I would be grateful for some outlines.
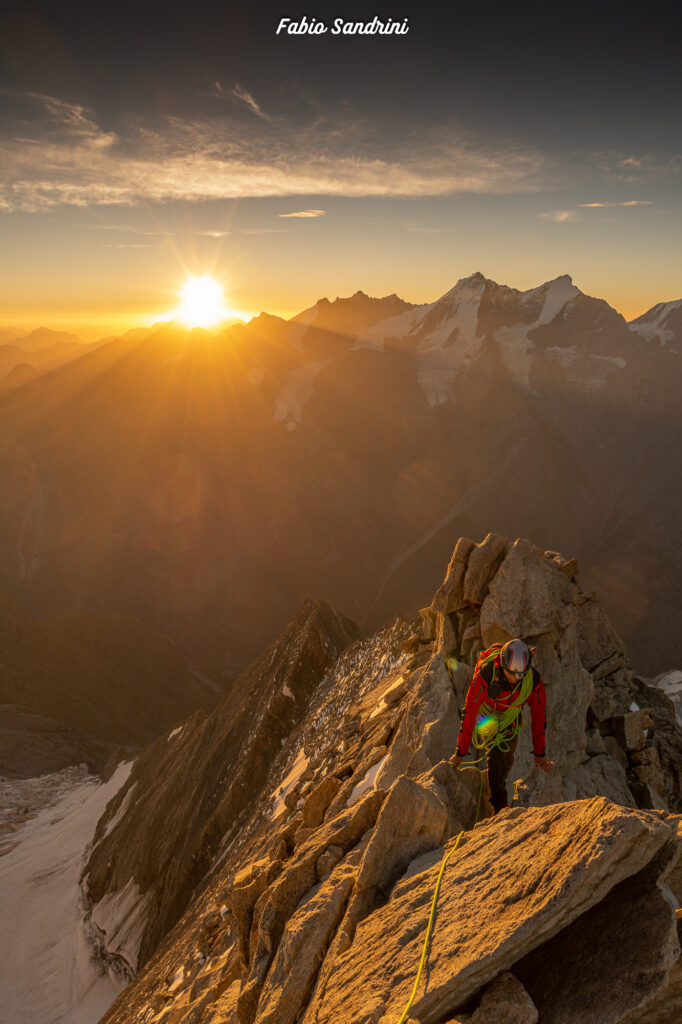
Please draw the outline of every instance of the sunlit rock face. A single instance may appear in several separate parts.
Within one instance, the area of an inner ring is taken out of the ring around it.
[[[674,668],[679,650],[673,614],[680,603],[680,484],[674,466],[681,442],[679,308],[672,302],[629,325],[603,300],[585,296],[566,275],[522,293],[474,273],[431,304],[414,306],[394,296],[322,300],[288,322],[265,314],[216,334],[171,324],[123,335],[0,398],[2,500],[0,586],[18,596],[32,614],[51,614],[78,607],[127,612],[171,636],[191,655],[222,666],[244,665],[313,593],[369,628],[428,601],[457,536],[530,536],[543,548],[570,551],[579,558],[586,582],[603,600],[638,669],[650,676]]]
[[[582,588],[576,559],[492,533],[479,544],[461,537],[430,603],[411,621],[399,617],[369,638],[359,639],[353,625],[324,605],[307,604],[243,677],[241,706],[226,702],[208,719],[192,718],[147,750],[100,822],[82,884],[93,916],[108,925],[98,955],[119,960],[131,934],[144,936],[127,961],[131,982],[103,1019],[108,1024],[290,1024],[349,1020],[371,1024],[395,1024],[408,1002],[420,960],[430,905],[442,858],[463,835],[445,871],[427,968],[408,1019],[428,1024],[559,1021],[656,1022],[676,1003],[680,949],[675,909],[682,896],[682,802],[676,765],[682,761],[682,735],[669,699],[633,676],[623,643],[593,595]],[[531,642],[548,692],[548,754],[554,763],[549,777],[532,766],[529,730],[523,729],[508,784],[512,806],[494,817],[485,777],[474,771],[455,772],[448,762],[456,743],[462,703],[481,647],[516,634]]]

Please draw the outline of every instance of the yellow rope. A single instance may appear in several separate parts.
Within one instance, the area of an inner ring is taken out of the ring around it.
[[[421,959],[413,988],[408,1002],[398,1024],[405,1024],[410,1010],[416,997],[423,969],[427,959],[430,940],[434,922],[437,902],[443,875],[449,859],[457,849],[461,838],[465,830],[463,829],[458,835],[454,845],[450,851],[444,856],[435,887]],[[480,773],[480,784],[478,801],[474,825],[478,822],[480,811],[483,788],[483,770],[476,768],[476,762],[461,767],[460,770],[474,769]]]

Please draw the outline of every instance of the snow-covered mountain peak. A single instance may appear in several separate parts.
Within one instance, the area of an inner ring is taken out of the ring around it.
[[[487,286],[499,287],[495,282],[486,278],[482,273],[478,271],[467,277],[459,279],[455,285],[437,299],[431,306],[468,296],[481,295]]]
[[[602,389],[626,367],[628,346],[625,319],[604,301],[585,295],[567,273],[525,290],[499,284],[478,271],[457,281],[455,285],[430,304],[409,305],[394,295],[375,300],[360,292],[322,307],[319,303],[297,319],[302,338],[309,325],[333,327],[352,341],[348,352],[365,348],[408,352],[419,383],[431,407],[456,399],[456,380],[476,365],[477,358],[484,350],[498,353],[499,363],[510,379],[527,392],[534,392],[536,375],[549,365],[575,387],[591,392]],[[682,330],[682,300],[659,304],[629,326],[646,340],[655,339],[670,350]],[[291,412],[297,422],[302,422],[302,407],[313,393],[315,378],[333,356],[333,352],[312,361],[308,350],[306,366],[292,373],[285,404],[279,403],[278,419]]]
[[[629,327],[647,342],[656,341],[663,347],[670,347],[668,343],[677,336],[682,328],[682,299],[658,303],[645,313],[629,323]]]
[[[524,304],[543,299],[543,303],[541,311],[535,322],[535,326],[551,322],[567,303],[582,293],[574,284],[570,275],[562,275],[547,282],[536,288],[524,291],[522,300]]]

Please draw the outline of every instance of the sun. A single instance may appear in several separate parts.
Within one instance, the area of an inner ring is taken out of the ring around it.
[[[190,327],[208,327],[216,324],[230,315],[230,311],[226,308],[222,286],[212,277],[206,275],[198,277],[189,277],[180,290],[180,305],[177,311],[177,316]]]

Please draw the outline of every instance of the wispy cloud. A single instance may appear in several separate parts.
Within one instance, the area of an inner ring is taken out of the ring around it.
[[[539,216],[544,219],[548,219],[559,223],[563,223],[575,221],[577,218],[576,212],[571,210],[561,210],[557,211],[542,212]]]
[[[99,126],[91,110],[40,94],[22,94],[21,103],[31,105],[30,117],[18,117],[5,135],[0,163],[0,207],[5,210],[39,211],[60,206],[133,206],[144,203],[286,196],[407,197],[437,196],[461,193],[506,194],[539,190],[552,176],[550,163],[537,150],[521,146],[492,147],[451,131],[382,140],[375,124],[347,115],[327,118],[324,124],[295,126],[265,119],[257,126],[224,118],[189,121],[173,117],[156,124],[126,123],[114,132]],[[245,89],[240,101],[249,106]]]
[[[260,106],[248,90],[236,83],[230,94],[234,101],[246,107],[259,117],[267,120],[271,120],[271,115],[267,114]],[[220,84],[218,81],[217,85],[220,89]]]
[[[326,215],[326,210],[310,209],[305,210],[278,214],[279,218],[318,218]]]
[[[35,92],[20,93],[5,89],[0,89],[0,95],[13,99],[20,104],[29,103],[33,108],[41,111],[41,116],[18,119],[17,127],[35,127],[38,133],[25,136],[16,134],[11,141],[19,145],[42,146],[47,139],[68,138],[82,149],[95,151],[107,149],[117,143],[118,137],[115,132],[105,131],[93,120],[91,111],[82,105],[69,102],[53,96]]]
[[[598,202],[578,204],[582,208],[592,208],[615,207],[632,207],[646,205],[654,205],[653,201],[637,200],[629,200],[631,201],[611,202]]]
[[[605,178],[628,185],[637,185],[641,187],[643,182],[679,175],[682,170],[682,154],[678,153],[668,154],[664,156],[651,153],[636,156],[615,152],[600,152],[592,154],[591,158]]]

